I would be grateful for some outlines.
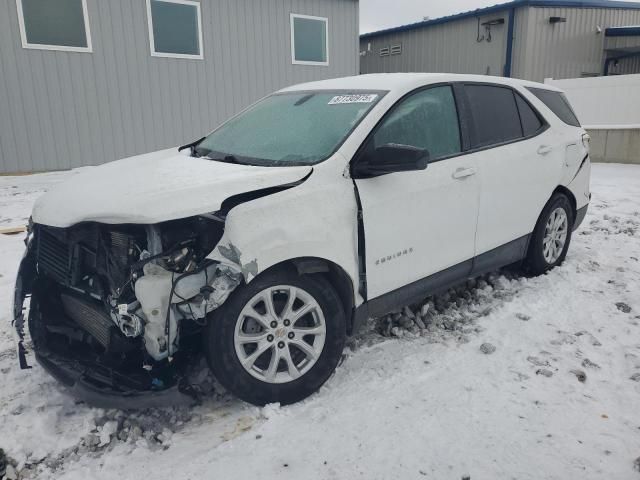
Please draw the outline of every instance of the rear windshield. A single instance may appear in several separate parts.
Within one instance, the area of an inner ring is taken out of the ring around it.
[[[286,166],[315,164],[331,156],[363,118],[386,92],[356,91],[306,91],[275,94],[264,99],[229,121],[205,138],[195,149],[196,155],[222,161],[231,159],[240,163],[268,166]]]
[[[564,93],[538,88],[527,88],[531,92],[547,106],[557,116],[565,123],[572,126],[581,127],[580,123],[575,114],[569,102]]]

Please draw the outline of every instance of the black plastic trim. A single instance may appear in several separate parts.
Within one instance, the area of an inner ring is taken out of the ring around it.
[[[91,406],[102,408],[133,409],[156,408],[183,405],[193,405],[197,402],[194,398],[179,391],[179,387],[174,387],[161,391],[154,391],[124,394],[102,390],[82,380],[82,374],[71,368],[64,368],[65,362],[58,359],[52,355],[43,355],[36,352],[36,360],[49,374],[68,388],[73,396],[84,401]]]
[[[366,255],[366,249],[365,232],[363,214],[363,210],[360,195],[355,180],[353,181],[355,198],[357,207],[357,245],[358,265],[359,281],[358,290],[362,298],[366,301],[368,297],[367,286]]]
[[[206,138],[206,137],[207,136],[203,137],[190,143],[178,147],[178,152],[180,152],[185,149],[189,148],[193,150],[194,148]]]
[[[588,204],[578,209],[577,209],[573,227],[573,231],[577,230],[583,222],[588,210],[589,204]]]
[[[418,302],[430,295],[440,293],[466,280],[514,263],[522,260],[526,255],[531,234],[528,234],[506,244],[419,280],[397,289],[364,302],[354,310],[353,319],[353,334],[357,333],[370,317],[379,317],[406,305]]]
[[[473,267],[471,273],[472,276],[478,276],[489,272],[504,266],[512,264],[525,258],[531,234],[529,234],[477,256],[473,260]]]

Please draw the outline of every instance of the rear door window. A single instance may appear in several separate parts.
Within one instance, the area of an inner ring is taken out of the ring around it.
[[[569,125],[579,127],[581,126],[579,121],[566,97],[563,93],[539,88],[534,88],[528,87],[529,92],[530,91],[548,107],[560,120]]]
[[[519,113],[524,136],[527,137],[535,135],[544,125],[538,114],[520,94],[516,93],[516,101]]]
[[[471,135],[471,148],[477,148],[509,142],[524,137],[515,97],[513,91],[509,88],[497,86],[481,85],[472,85],[466,84],[465,88],[473,124]]]

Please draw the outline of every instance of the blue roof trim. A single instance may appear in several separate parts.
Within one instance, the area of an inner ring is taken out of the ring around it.
[[[610,27],[605,30],[605,36],[609,37],[632,36],[640,36],[640,26],[632,26],[628,27]]]
[[[473,18],[499,12],[504,12],[512,8],[527,7],[559,7],[590,8],[636,9],[640,9],[640,3],[611,0],[515,0],[509,2],[452,15],[430,20],[423,21],[391,28],[360,35],[360,39],[365,39],[387,34],[398,33],[435,25],[439,25],[453,21],[468,18]]]

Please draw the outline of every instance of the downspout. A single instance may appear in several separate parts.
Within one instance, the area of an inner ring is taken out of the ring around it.
[[[512,62],[513,46],[515,31],[515,8],[509,9],[509,19],[507,35],[506,58],[504,68],[503,77],[511,77],[512,73]]]
[[[610,63],[616,59],[614,58],[607,58],[605,62],[604,71],[604,76],[608,76],[609,74]]]

